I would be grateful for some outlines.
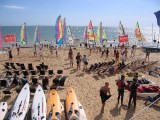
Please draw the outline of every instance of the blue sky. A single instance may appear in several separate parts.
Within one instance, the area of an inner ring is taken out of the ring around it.
[[[55,25],[56,19],[60,14],[64,18],[65,16],[67,25],[84,26],[88,25],[90,19],[91,20],[92,20],[93,25],[96,26],[102,21],[103,26],[118,26],[120,20],[121,20],[124,26],[129,27],[133,26],[134,27],[136,23],[137,20],[141,26],[146,27],[151,27],[152,22],[155,26],[157,26],[156,19],[154,12],[160,10],[160,0],[0,0],[0,23],[2,26],[9,25],[7,26],[14,25],[12,26],[21,25],[25,22],[29,25]]]

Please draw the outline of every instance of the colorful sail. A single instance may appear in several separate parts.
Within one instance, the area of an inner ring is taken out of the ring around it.
[[[157,19],[157,24],[160,28],[160,11],[158,11],[154,13]]]
[[[87,28],[85,27],[83,35],[83,38],[84,42],[87,42]]]
[[[56,44],[63,44],[63,36],[62,27],[61,16],[61,15],[57,17],[59,18],[57,18],[55,27],[56,33],[55,38],[56,36]]]
[[[102,37],[102,23],[101,21],[97,31],[97,40],[101,41],[99,42],[102,43],[103,42]]]
[[[63,40],[63,44],[66,44],[66,33],[67,35],[66,22],[64,17],[62,24],[62,28]]]
[[[34,42],[37,44],[40,44],[40,33],[39,26],[37,26],[35,30]]]
[[[105,45],[105,47],[107,43],[107,39],[106,28],[105,30],[104,28],[102,37],[103,41],[103,45]]]
[[[68,26],[67,29],[67,44],[72,45],[73,45],[74,41],[73,37],[70,26]]]
[[[2,48],[2,35],[1,26],[0,29],[0,48]]]
[[[27,44],[27,38],[26,27],[26,23],[24,23],[23,27],[22,25],[21,34],[21,43],[23,44]]]
[[[107,38],[106,29],[103,30],[103,34],[102,38],[103,40],[107,40]]]
[[[139,41],[143,40],[142,39],[141,33],[138,22],[137,21],[135,32],[136,39]]]
[[[87,33],[87,40],[95,40],[95,34],[93,30],[92,21],[90,21],[88,26]]]

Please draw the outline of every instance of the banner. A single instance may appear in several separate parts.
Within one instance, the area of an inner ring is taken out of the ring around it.
[[[16,34],[7,34],[9,35],[5,35],[4,38],[4,42],[16,42]]]
[[[128,35],[122,35],[120,37],[119,35],[119,40],[120,44],[122,42],[128,42]]]

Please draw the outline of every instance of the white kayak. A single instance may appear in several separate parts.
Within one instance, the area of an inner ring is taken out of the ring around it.
[[[8,108],[7,102],[0,102],[0,120],[3,120],[7,112],[7,106]]]
[[[87,120],[87,118],[83,107],[80,102],[78,102],[80,110],[80,120]]]
[[[31,112],[32,115],[32,120],[46,120],[46,99],[45,95],[41,86],[39,85],[36,90],[33,100],[32,107],[32,111],[31,109],[32,113]]]
[[[30,92],[29,85],[28,86],[27,82],[20,92],[17,98],[11,111],[10,118],[8,119],[13,120],[24,120],[25,117],[28,110],[30,96]]]

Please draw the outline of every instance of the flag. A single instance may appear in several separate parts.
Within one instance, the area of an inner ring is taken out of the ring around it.
[[[122,42],[128,42],[128,35],[119,35],[119,40],[120,44]]]
[[[160,28],[160,11],[158,11],[154,13],[157,19],[157,23]]]
[[[4,36],[4,41],[7,42],[16,42],[16,34],[8,34]]]

